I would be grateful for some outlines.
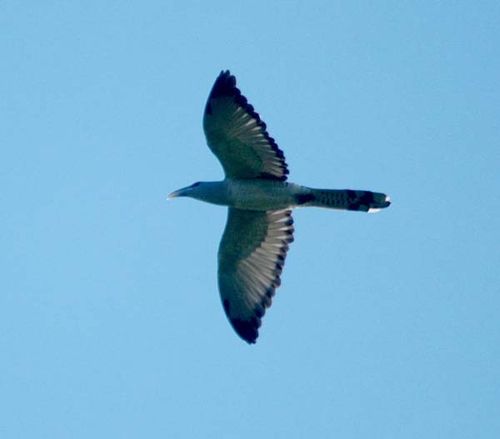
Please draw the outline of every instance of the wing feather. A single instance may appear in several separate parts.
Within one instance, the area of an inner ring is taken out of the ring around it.
[[[290,210],[265,211],[254,211],[229,208],[226,227],[220,244],[218,257],[219,261],[218,278],[220,294],[226,314],[233,327],[240,337],[250,343],[255,343],[258,336],[258,329],[265,311],[271,304],[275,289],[282,283],[280,278],[289,245],[293,240],[293,221]]]
[[[234,178],[257,178],[274,179],[283,181],[287,179],[288,169],[283,153],[266,129],[266,125],[254,109],[236,86],[236,78],[228,71],[223,71],[216,80],[207,101],[203,121],[204,131],[210,148],[220,161],[227,177]]]

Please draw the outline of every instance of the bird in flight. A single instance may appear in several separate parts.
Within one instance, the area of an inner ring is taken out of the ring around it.
[[[236,78],[227,71],[222,71],[215,81],[206,104],[203,119],[203,126],[209,148],[220,161],[225,173],[225,180],[214,182],[198,182],[169,194],[168,198],[189,197],[210,203],[229,207],[227,221],[218,252],[218,284],[223,307],[232,326],[238,335],[248,343],[255,343],[262,318],[281,282],[280,278],[289,246],[293,239],[293,229],[292,209],[296,207],[316,207],[369,212],[390,206],[390,198],[382,193],[360,190],[316,189],[292,183],[287,181],[288,169],[283,152],[268,133],[265,123],[236,86]]]

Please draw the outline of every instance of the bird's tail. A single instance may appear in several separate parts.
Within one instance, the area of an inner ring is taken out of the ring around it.
[[[359,211],[371,212],[375,212],[390,205],[390,198],[386,194],[361,190],[352,190],[348,189],[342,190],[318,189],[308,188],[308,192],[297,196],[297,205],[319,207],[335,209]]]

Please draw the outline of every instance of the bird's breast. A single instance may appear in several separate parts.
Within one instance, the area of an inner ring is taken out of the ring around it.
[[[294,197],[295,185],[291,183],[271,180],[261,180],[257,179],[247,180],[230,180],[226,180],[229,206],[241,209],[250,210],[278,210],[290,207],[294,205]]]

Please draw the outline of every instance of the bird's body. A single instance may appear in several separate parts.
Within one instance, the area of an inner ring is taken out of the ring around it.
[[[382,193],[359,190],[314,189],[287,181],[288,168],[283,153],[266,131],[266,126],[236,86],[236,80],[228,71],[220,73],[213,87],[205,107],[204,128],[209,146],[222,163],[226,176],[224,180],[216,182],[199,182],[171,193],[169,197],[185,196],[211,203],[228,207],[228,219],[219,249],[218,262],[218,283],[224,309],[234,329],[247,342],[254,343],[258,336],[258,329],[265,311],[269,307],[276,288],[280,285],[280,277],[289,245],[293,240],[293,221],[290,210],[296,207],[323,207],[333,209],[365,211],[375,211],[390,205],[389,197]]]
[[[221,181],[211,182],[198,182],[187,188],[180,189],[188,192],[183,195],[209,203],[246,210],[264,211],[285,209],[298,207],[309,206],[346,210],[375,211],[387,206],[388,201],[386,195],[369,191],[355,191],[347,189],[341,190],[311,188],[286,181],[259,179],[241,179],[227,178]],[[177,196],[175,191],[172,196]]]
[[[241,209],[265,211],[270,210],[278,210],[293,207],[295,206],[295,195],[301,192],[302,187],[292,183],[274,180],[256,180],[252,179],[248,180],[225,179],[224,182],[228,187],[229,199],[229,206]]]

